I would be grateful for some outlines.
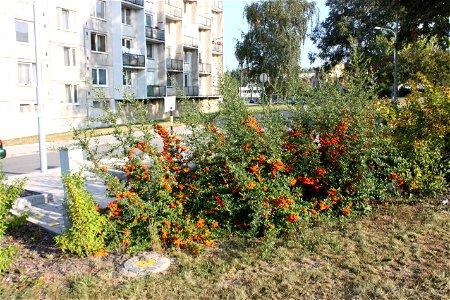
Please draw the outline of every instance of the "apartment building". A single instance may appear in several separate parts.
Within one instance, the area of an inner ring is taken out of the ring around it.
[[[180,92],[201,102],[219,101],[218,81],[223,71],[223,1],[211,0],[54,0],[13,0],[4,2],[0,8],[0,36],[5,43],[5,47],[0,47],[0,64],[2,68],[0,90],[0,137],[4,139],[37,134],[37,115],[43,118],[46,132],[58,132],[67,130],[83,121],[86,117],[98,114],[101,108],[101,99],[106,99],[111,108],[115,108],[118,102],[124,99],[124,94],[131,95],[148,103],[149,111],[155,118],[165,117],[164,102],[168,96],[180,96]],[[42,105],[37,106],[37,94]]]

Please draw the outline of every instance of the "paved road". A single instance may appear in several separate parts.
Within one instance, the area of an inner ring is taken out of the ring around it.
[[[38,151],[38,144],[31,145],[25,145],[6,147],[7,153],[7,158],[0,160],[0,167],[7,176],[33,173],[40,172],[40,159]],[[48,169],[60,168],[59,152],[55,151],[47,151]],[[103,145],[109,142],[116,142],[111,136],[103,136],[99,138],[100,145],[98,150],[101,152],[107,151],[108,147]],[[72,142],[67,142],[47,143],[48,148],[57,148],[66,144],[70,145]],[[152,142],[161,150],[162,148],[162,141],[160,137],[155,137]],[[185,126],[180,126],[175,129],[177,134],[185,134],[190,132],[183,127]],[[86,155],[84,155],[84,159],[86,159]]]
[[[40,159],[39,154],[31,154],[29,155],[6,158],[0,161],[0,165],[7,176],[25,174],[32,173],[40,171]],[[47,155],[48,165],[48,169],[51,169],[60,167],[59,154],[58,152],[48,152]]]

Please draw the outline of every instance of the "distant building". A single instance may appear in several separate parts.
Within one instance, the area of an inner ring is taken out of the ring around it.
[[[258,102],[262,94],[262,90],[260,85],[256,84],[249,83],[247,86],[239,88],[239,93],[241,98],[246,102],[254,102],[254,103]]]
[[[215,101],[221,98],[218,92],[219,78],[223,71],[223,1],[209,0],[87,0],[80,1],[48,0],[36,1],[36,21],[33,12],[33,0],[11,0],[2,2],[0,9],[0,33],[5,46],[0,48],[0,64],[3,69],[0,82],[0,137],[4,139],[37,134],[37,120],[36,89],[37,75],[35,45],[38,45],[38,59],[40,63],[40,95],[46,106],[41,113],[45,116],[46,133],[70,130],[70,124],[78,124],[87,117],[98,115],[100,104],[99,97],[107,99],[109,106],[114,109],[118,101],[122,101],[124,92],[133,94],[136,98],[145,100],[149,105],[149,110],[156,119],[164,116],[163,105],[165,96],[178,96],[177,87],[187,96],[206,101]],[[34,33],[35,22],[37,33],[37,38]]]

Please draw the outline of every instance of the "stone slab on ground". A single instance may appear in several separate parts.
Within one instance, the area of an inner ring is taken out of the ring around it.
[[[160,273],[165,271],[170,267],[171,261],[169,258],[163,256],[159,253],[155,252],[144,252],[130,258],[121,266],[120,271],[124,276],[131,277],[143,276],[150,273]]]

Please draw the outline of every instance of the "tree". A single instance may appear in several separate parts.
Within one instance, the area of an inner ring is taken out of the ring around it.
[[[409,80],[419,81],[418,73],[424,74],[431,83],[435,85],[450,85],[450,51],[443,50],[438,46],[440,43],[437,37],[430,38],[432,39],[423,38],[413,43],[406,45],[399,53],[399,76],[400,82],[406,82]]]
[[[397,12],[397,17],[401,27],[398,39],[402,45],[413,43],[424,37],[432,38],[434,39],[433,43],[441,49],[446,49],[450,46],[450,42],[449,38],[450,34],[450,4],[448,0],[435,0],[431,1],[427,0],[417,0],[413,1],[407,0],[383,0],[385,9]]]
[[[226,71],[225,73],[229,75],[233,78],[237,80],[239,82],[240,86],[246,86],[250,81],[249,76],[248,78],[247,70],[245,69],[234,69],[230,71]]]
[[[406,0],[327,0],[326,4],[330,9],[329,16],[318,26],[314,30],[310,37],[319,49],[319,53],[309,55],[312,60],[318,57],[322,58],[328,66],[332,66],[349,58],[351,49],[350,38],[354,39],[358,45],[358,49],[370,57],[376,52],[377,46],[375,42],[376,37],[379,33],[374,30],[375,26],[390,27],[394,29],[398,23],[399,30],[397,42],[398,49],[407,44],[413,43],[425,36],[436,36],[439,48],[445,49],[449,47],[450,21],[450,7],[447,0],[439,0],[435,1],[421,0],[414,1]]]
[[[310,59],[313,60],[319,57],[323,60],[327,68],[331,67],[341,62],[347,62],[351,57],[353,48],[355,48],[366,57],[372,57],[377,51],[376,42],[376,33],[373,27],[387,24],[393,20],[393,14],[389,11],[380,10],[381,0],[327,0],[326,5],[330,7],[329,16],[318,26],[313,31],[310,37],[319,49],[319,53],[310,54]]]
[[[424,0],[411,1],[405,0],[327,0],[326,4],[330,9],[329,16],[318,26],[314,30],[310,37],[319,49],[318,53],[310,53],[310,60],[320,57],[325,63],[325,67],[329,68],[341,62],[351,65],[352,50],[356,49],[370,62],[369,66],[373,71],[378,83],[383,89],[388,90],[392,87],[393,59],[393,50],[394,46],[399,50],[420,40],[429,39],[434,35],[433,46],[445,50],[449,46],[450,18],[450,7],[447,0],[428,1]],[[395,45],[393,34],[388,31],[375,31],[376,26],[386,27],[394,30],[398,28],[397,41]],[[417,63],[410,60],[404,60],[398,64],[403,70],[414,69],[413,64]],[[403,71],[401,78],[404,82],[412,77],[416,73],[405,74]],[[405,63],[411,64],[410,66],[400,65]],[[415,47],[417,57],[419,49]]]
[[[245,7],[244,14],[250,29],[246,34],[242,33],[242,40],[237,42],[236,47],[235,54],[241,66],[249,69],[248,76],[255,79],[262,73],[266,73],[270,76],[271,84],[267,86],[269,95],[275,89],[285,95],[288,93],[292,80],[298,79],[300,58],[301,45],[306,37],[307,27],[315,12],[315,3],[304,0],[269,0],[255,2]]]

